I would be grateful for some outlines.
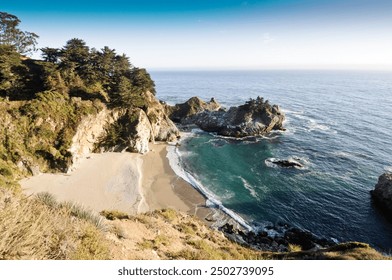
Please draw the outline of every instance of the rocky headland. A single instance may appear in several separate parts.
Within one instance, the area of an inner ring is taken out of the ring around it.
[[[371,195],[376,205],[377,206],[384,212],[387,217],[387,218],[392,220],[392,173],[384,173],[379,177],[378,182],[375,186],[375,189],[371,191]]]
[[[166,111],[169,116],[173,121],[182,125],[196,125],[201,129],[208,132],[214,132],[219,135],[240,138],[251,136],[262,136],[267,134],[273,130],[284,130],[283,125],[285,118],[284,114],[277,105],[271,105],[260,96],[255,99],[251,99],[244,104],[239,106],[229,108],[228,110],[224,108],[214,99],[208,102],[203,101],[197,97],[193,97],[184,103],[173,106],[165,105]]]

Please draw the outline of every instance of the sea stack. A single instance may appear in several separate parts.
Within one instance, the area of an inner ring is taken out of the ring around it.
[[[375,189],[371,191],[371,194],[373,199],[377,206],[381,208],[384,211],[388,218],[392,218],[392,173],[383,173],[379,178],[378,182],[375,187]]]
[[[284,114],[277,105],[270,105],[267,99],[265,102],[261,96],[255,99],[251,99],[244,104],[236,107],[232,107],[227,110],[221,107],[217,101],[213,99],[209,102],[205,102],[196,97],[194,97],[182,104],[178,104],[174,106],[167,106],[166,109],[170,118],[175,122],[185,125],[195,124],[204,131],[217,133],[219,135],[239,138],[253,136],[260,136],[268,134],[272,130],[284,130],[283,126],[283,122],[285,118]]]

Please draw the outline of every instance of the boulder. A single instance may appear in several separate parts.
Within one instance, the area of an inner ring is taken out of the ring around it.
[[[383,173],[379,178],[374,190],[372,191],[371,192],[372,197],[376,205],[382,209],[386,214],[389,218],[392,218],[392,173]]]

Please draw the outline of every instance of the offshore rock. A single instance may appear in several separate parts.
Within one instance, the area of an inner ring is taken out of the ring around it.
[[[170,106],[165,104],[165,108],[168,115],[173,122],[181,123],[187,119],[200,113],[208,111],[216,111],[221,109],[221,105],[213,98],[208,102],[203,101],[198,97],[192,97],[186,102],[181,104],[177,104],[174,106]]]
[[[296,161],[288,159],[289,160],[275,160],[270,162],[272,163],[279,166],[287,168],[303,168],[304,166],[300,163]]]
[[[384,211],[388,218],[392,219],[392,173],[383,173],[379,178],[374,190],[372,191],[371,192],[372,197],[376,205],[382,209]]]
[[[216,101],[209,103],[207,109],[204,109],[202,105],[206,106],[199,99],[193,98],[183,104],[179,104],[174,107],[183,109],[179,111],[175,111],[170,115],[173,120],[178,121],[183,125],[195,124],[201,129],[208,132],[214,132],[220,135],[241,138],[251,136],[261,136],[266,134],[273,130],[284,130],[283,126],[283,122],[285,118],[284,114],[277,105],[270,105],[268,101],[264,101],[261,97],[249,100],[243,105],[236,107],[232,107],[227,111],[215,105]]]

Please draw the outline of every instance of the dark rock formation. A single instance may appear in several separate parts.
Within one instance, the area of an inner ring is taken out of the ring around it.
[[[234,226],[231,224],[227,223],[219,228],[228,238],[237,242],[246,244],[256,249],[278,252],[283,252],[288,251],[289,244],[299,245],[302,250],[311,250],[315,248],[335,246],[337,244],[332,241],[322,238],[316,236],[310,232],[306,231],[286,225],[279,227],[274,227],[270,228],[276,233],[274,236],[269,236],[268,232],[264,231],[257,232],[249,231],[245,231]]]
[[[298,168],[303,168],[303,165],[300,163],[296,161],[292,160],[274,160],[270,162],[272,163],[282,167],[289,168],[297,167]]]
[[[390,218],[392,218],[392,173],[383,173],[379,178],[378,182],[375,187],[375,188],[371,193],[373,199],[377,206],[381,208],[387,215]]]
[[[178,104],[174,107],[166,106],[172,120],[187,125],[194,124],[203,130],[209,132],[215,132],[220,135],[234,137],[262,136],[268,133],[272,130],[284,130],[282,124],[285,118],[284,114],[277,105],[271,105],[260,97],[256,99],[252,99],[243,105],[236,107],[232,107],[226,111],[213,99],[208,103],[202,101],[198,98],[194,97],[183,104]]]
[[[177,123],[181,123],[186,119],[190,117],[206,111],[216,111],[221,109],[221,105],[213,98],[208,102],[206,102],[197,97],[192,97],[186,102],[181,104],[177,104],[174,106],[165,105],[166,112],[170,119]]]

